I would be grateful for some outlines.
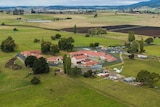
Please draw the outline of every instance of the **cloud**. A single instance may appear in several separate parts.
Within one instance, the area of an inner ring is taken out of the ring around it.
[[[74,6],[79,5],[120,5],[131,4],[143,1],[149,1],[147,0],[0,0],[0,6],[42,6],[57,5],[70,5],[68,6],[76,5]]]

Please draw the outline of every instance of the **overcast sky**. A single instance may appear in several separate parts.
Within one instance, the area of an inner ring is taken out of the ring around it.
[[[121,5],[132,4],[137,3],[143,1],[150,1],[148,0],[0,0],[0,6],[44,6],[59,5],[64,5],[73,6],[80,5],[84,6],[91,5]]]

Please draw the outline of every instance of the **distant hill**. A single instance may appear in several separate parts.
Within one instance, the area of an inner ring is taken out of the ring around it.
[[[160,0],[149,0],[151,1],[142,2],[131,5],[127,6],[130,7],[134,8],[141,7],[145,6],[155,8],[156,7],[160,7]]]

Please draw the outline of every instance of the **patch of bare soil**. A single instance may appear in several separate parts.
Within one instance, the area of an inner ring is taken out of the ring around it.
[[[10,59],[9,60],[5,65],[6,68],[10,68],[14,70],[19,70],[23,68],[19,65],[15,63],[15,60],[18,58],[15,57]]]

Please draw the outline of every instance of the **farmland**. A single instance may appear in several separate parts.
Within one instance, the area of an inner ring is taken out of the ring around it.
[[[40,78],[41,82],[39,85],[32,85],[30,82],[34,75],[27,76],[31,69],[25,67],[21,61],[17,59],[16,63],[22,66],[22,70],[14,70],[4,67],[5,63],[11,58],[15,56],[19,52],[27,50],[33,50],[40,49],[40,43],[35,43],[33,42],[35,38],[42,40],[49,41],[57,45],[58,40],[51,40],[51,36],[52,36],[58,33],[62,35],[62,38],[73,37],[75,41],[74,46],[79,47],[84,47],[89,46],[89,43],[94,42],[98,42],[102,45],[106,47],[113,45],[123,45],[126,40],[127,42],[128,34],[110,31],[106,34],[89,37],[85,37],[84,33],[80,33],[75,34],[72,32],[68,32],[59,30],[65,28],[72,28],[75,24],[79,27],[113,26],[130,24],[130,25],[153,26],[159,26],[159,23],[156,23],[158,16],[152,19],[152,15],[146,15],[145,19],[150,23],[144,23],[144,15],[139,15],[120,13],[115,16],[114,13],[108,12],[99,13],[97,18],[93,18],[93,15],[88,15],[80,14],[76,15],[72,14],[58,14],[54,15],[50,14],[39,14],[31,15],[33,14],[19,15],[11,15],[0,13],[0,23],[4,22],[6,25],[0,27],[0,43],[9,36],[12,36],[18,46],[15,52],[9,53],[0,52],[0,103],[1,107],[26,107],[30,106],[35,107],[39,106],[52,107],[91,107],[89,106],[98,107],[144,107],[158,107],[160,103],[159,104],[159,99],[160,95],[157,89],[145,87],[138,87],[134,86],[121,82],[115,82],[107,79],[97,78],[89,78],[79,77],[75,78],[62,74],[54,75],[54,70],[58,68],[56,67],[51,68],[51,72],[48,74],[41,74],[35,75]],[[124,60],[124,64],[116,65],[108,66],[104,66],[112,71],[114,67],[120,68],[123,65],[124,69],[121,75],[128,76],[136,76],[140,70],[145,69],[160,74],[159,69],[160,69],[159,64],[160,64],[158,59],[160,56],[159,52],[160,46],[160,41],[157,37],[154,41],[154,45],[149,45],[144,47],[146,51],[144,54],[148,55],[150,57],[147,59],[138,59],[137,56],[134,60],[130,60],[127,55],[123,55]],[[30,23],[25,20],[30,19],[36,19],[51,20],[54,18],[65,18],[68,17],[72,17],[72,20],[67,20],[53,21],[49,23]],[[135,38],[140,39],[142,36],[144,39],[151,35],[137,34]],[[16,20],[17,17],[21,17],[23,20]],[[16,28],[20,31],[13,31],[13,28]],[[160,87],[160,83],[157,83],[157,86]],[[63,55],[62,51],[59,55]],[[55,31],[57,28],[59,31]]]

